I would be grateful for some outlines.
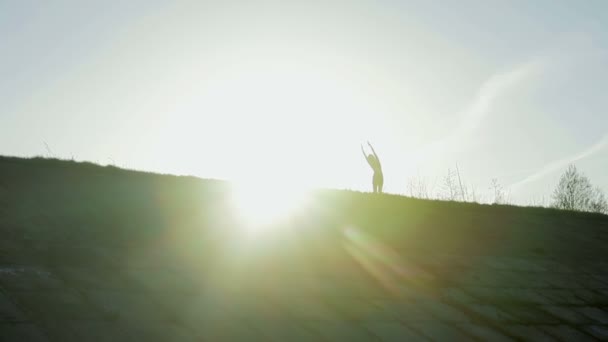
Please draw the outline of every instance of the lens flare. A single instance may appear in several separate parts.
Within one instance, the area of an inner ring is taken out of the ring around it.
[[[255,231],[261,231],[278,226],[305,208],[309,195],[309,190],[305,189],[295,189],[291,187],[283,186],[268,186],[263,183],[247,182],[242,182],[234,185],[232,192],[232,205],[241,224]]]
[[[398,295],[403,292],[404,288],[415,286],[419,288],[426,286],[433,278],[432,276],[413,263],[400,255],[389,247],[360,230],[353,227],[349,227],[344,230],[345,244],[344,248],[359,264],[387,290],[391,293]]]

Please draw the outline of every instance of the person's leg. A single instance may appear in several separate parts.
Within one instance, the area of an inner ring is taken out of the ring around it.
[[[373,193],[376,193],[377,191],[377,184],[375,180],[374,180],[372,185],[373,189]]]
[[[379,184],[379,175],[375,172],[373,176],[373,191],[374,193],[378,193],[380,189]]]

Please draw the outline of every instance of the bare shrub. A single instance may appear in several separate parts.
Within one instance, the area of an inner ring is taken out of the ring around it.
[[[496,177],[491,180],[491,184],[490,188],[493,192],[494,200],[493,199],[493,204],[506,204],[507,202],[507,198],[506,193],[503,187],[500,183]]]
[[[415,176],[417,177],[410,178],[407,183],[406,190],[409,196],[417,198],[425,199],[429,199],[431,197],[428,185],[426,181],[419,176]]]
[[[594,188],[588,178],[584,174],[579,173],[575,165],[571,164],[562,175],[556,188],[553,193],[553,206],[560,209],[579,211],[583,211],[603,213],[608,213],[608,205],[604,194],[602,190],[598,188]]]
[[[438,198],[445,200],[454,201],[462,197],[459,184],[458,179],[457,173],[455,171],[448,168],[447,173],[442,180],[441,188],[437,194]]]

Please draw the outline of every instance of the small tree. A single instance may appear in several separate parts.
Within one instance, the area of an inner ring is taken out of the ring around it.
[[[599,213],[608,214],[608,202],[604,193],[599,187],[595,187],[593,192],[591,201],[590,202],[590,211]]]
[[[504,189],[500,183],[499,182],[497,178],[493,178],[491,181],[491,185],[490,189],[493,190],[494,197],[494,201],[493,204],[505,204],[506,202],[506,198]]]
[[[553,194],[553,206],[560,209],[604,213],[608,212],[608,205],[604,193],[598,188],[594,188],[588,178],[583,174],[579,173],[575,165],[571,164],[560,178],[558,185]]]
[[[460,189],[458,184],[457,173],[450,169],[448,169],[446,175],[443,179],[442,185],[439,194],[438,192],[438,197],[442,199],[447,200],[454,201],[461,197]]]

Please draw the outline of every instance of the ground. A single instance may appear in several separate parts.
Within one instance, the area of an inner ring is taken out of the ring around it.
[[[66,161],[0,157],[0,341],[136,341],[301,340],[422,341],[597,340],[608,340],[608,216],[540,209],[417,200],[398,196],[327,190],[314,192],[311,206],[268,231],[252,233],[235,220],[228,201],[229,185],[225,182],[130,171]]]

